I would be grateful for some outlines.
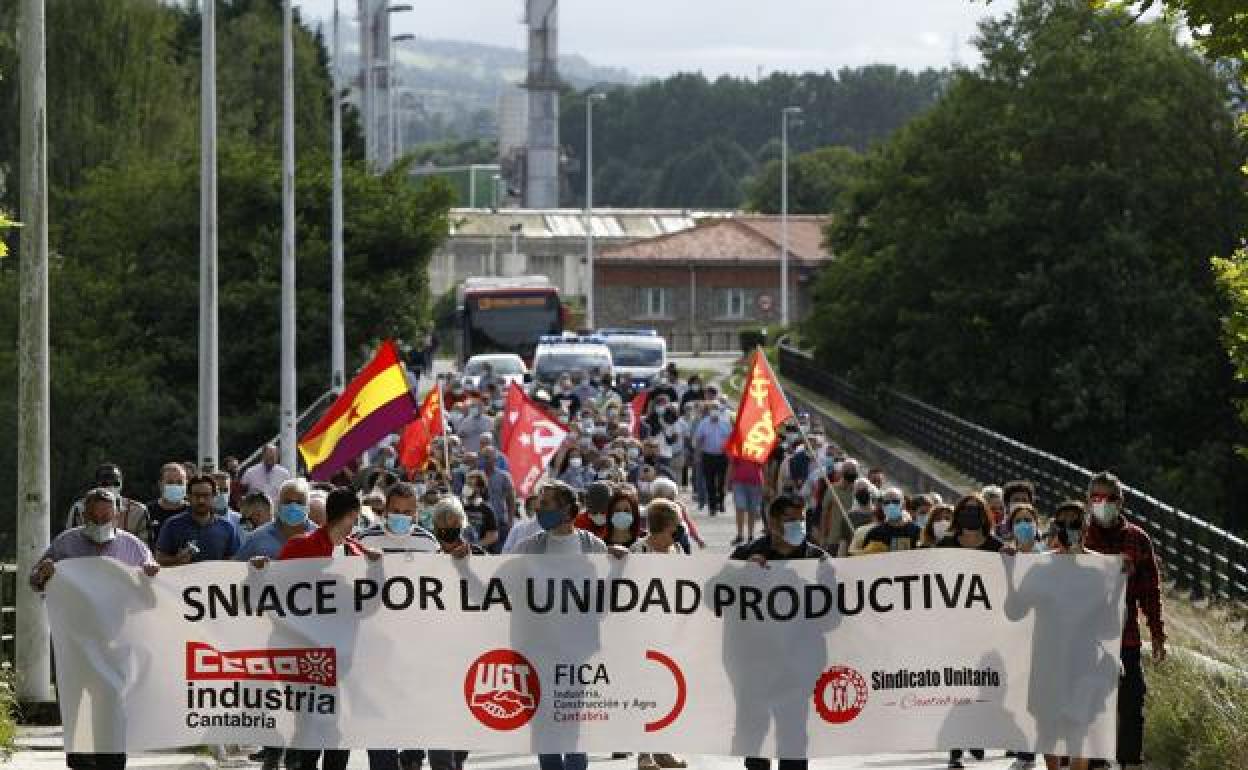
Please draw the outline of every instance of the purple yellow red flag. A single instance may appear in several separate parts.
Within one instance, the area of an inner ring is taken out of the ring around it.
[[[399,431],[416,416],[417,406],[411,393],[393,341],[385,340],[372,360],[352,381],[327,412],[300,440],[299,449],[312,480],[327,480],[350,461],[391,433]]]
[[[761,464],[766,462],[778,439],[777,428],[795,417],[761,349],[756,349],[744,385],[734,427],[725,449],[726,453],[731,457]]]

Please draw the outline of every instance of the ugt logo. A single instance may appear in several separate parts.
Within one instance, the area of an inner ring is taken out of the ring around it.
[[[469,667],[464,682],[465,701],[472,714],[486,727],[500,731],[516,730],[528,723],[537,711],[540,700],[540,681],[535,667],[520,653],[507,649],[496,649],[482,655]]]
[[[332,648],[311,648],[261,649],[230,651],[221,651],[211,645],[199,642],[186,642],[186,679],[193,681],[234,680],[253,681],[275,681],[318,685],[330,687],[336,686],[336,650]]]

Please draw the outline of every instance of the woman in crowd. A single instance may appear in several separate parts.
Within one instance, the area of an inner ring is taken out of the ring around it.
[[[594,471],[584,462],[584,451],[579,443],[567,450],[558,469],[557,478],[580,492],[594,479]]]
[[[922,533],[919,543],[919,547],[933,547],[947,535],[952,525],[953,509],[950,505],[939,504],[931,507],[927,519],[922,528]]]
[[[488,482],[484,471],[474,470],[467,475],[462,495],[463,509],[468,521],[468,526],[463,533],[467,542],[488,549],[498,541],[499,531],[496,513],[488,502]]]
[[[609,513],[608,529],[605,541],[609,545],[618,545],[629,548],[638,541],[641,529],[641,522],[637,498],[629,491],[617,488],[611,498],[608,509]]]

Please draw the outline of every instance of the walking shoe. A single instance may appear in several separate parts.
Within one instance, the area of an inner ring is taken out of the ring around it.
[[[1034,770],[1036,763],[1032,760],[1017,759],[1009,766],[1008,770]]]
[[[688,768],[688,762],[670,754],[659,753],[652,755],[659,768],[670,769],[674,768],[677,769]]]
[[[730,540],[730,545],[736,546],[744,543],[744,538],[739,535]]]
[[[660,768],[652,754],[642,753],[638,755],[637,770],[660,770]]]
[[[620,759],[624,759],[630,756],[630,753],[624,752],[616,752],[612,754],[611,759],[616,760]]]
[[[950,770],[964,770],[965,766],[961,760],[955,759],[949,759],[947,766]]]
[[[969,752],[973,758],[980,761],[984,760],[985,756],[985,749],[970,749]]]
[[[248,760],[254,763],[261,763],[267,758],[267,749],[263,747],[247,756]]]

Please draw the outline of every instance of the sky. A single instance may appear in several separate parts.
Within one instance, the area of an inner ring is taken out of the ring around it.
[[[970,41],[976,32],[976,21],[989,13],[1000,14],[1013,3],[997,0],[990,8],[981,0],[562,0],[559,9],[559,52],[580,54],[595,65],[621,67],[640,75],[663,76],[678,72],[701,72],[711,77],[723,74],[751,77],[776,71],[819,71],[875,63],[888,63],[911,69],[948,66],[956,58],[964,65],[979,61]],[[525,30],[521,23],[525,0],[409,0],[415,11],[395,14],[393,32],[519,48],[525,46]],[[296,0],[305,17],[330,18],[333,0]],[[354,18],[357,0],[339,0],[343,16]]]

